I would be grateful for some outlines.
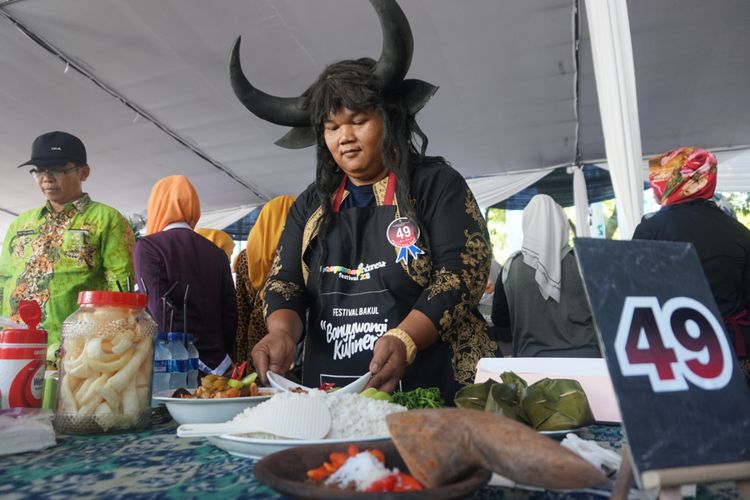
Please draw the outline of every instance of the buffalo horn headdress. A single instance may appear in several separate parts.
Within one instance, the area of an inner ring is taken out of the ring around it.
[[[413,114],[420,110],[437,90],[437,86],[415,79],[403,80],[410,66],[413,52],[413,39],[410,27],[405,15],[395,0],[369,0],[378,15],[383,35],[383,42],[381,56],[372,69],[382,91],[401,103]],[[229,70],[233,91],[245,107],[258,117],[275,124],[293,127],[285,135],[275,142],[278,146],[291,149],[297,149],[307,147],[316,143],[305,95],[297,97],[279,97],[268,94],[254,87],[244,75],[240,61],[240,49],[241,37],[238,37],[230,53]]]

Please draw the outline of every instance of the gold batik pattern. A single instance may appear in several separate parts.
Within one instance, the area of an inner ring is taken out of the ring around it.
[[[455,380],[464,385],[473,383],[478,361],[483,357],[491,357],[495,355],[497,348],[496,342],[492,341],[487,334],[487,324],[473,314],[469,313],[464,321],[459,322],[451,339],[452,361]]]
[[[269,270],[268,279],[279,274],[282,268],[281,263],[281,255],[283,247],[282,245],[279,245],[276,250],[272,264]]]
[[[490,245],[487,237],[486,224],[471,191],[466,189],[465,211],[479,226],[479,232],[463,231],[466,238],[465,252],[461,252],[460,256],[465,267],[461,270],[460,280],[469,293],[462,294],[460,302],[451,310],[444,311],[439,323],[440,329],[448,338],[443,339],[451,344],[454,374],[457,381],[463,384],[472,384],[477,363],[480,358],[494,356],[498,345],[488,337],[486,323],[472,313],[484,290],[489,271],[490,255]],[[457,274],[442,270],[453,275],[450,279],[443,279],[447,283],[452,283],[458,278]],[[431,297],[450,290],[450,288],[443,286],[441,291],[431,293]]]
[[[467,237],[466,246],[466,252],[461,254],[462,261],[467,267],[462,270],[461,277],[464,284],[470,291],[472,303],[478,304],[485,289],[485,285],[489,274],[489,264],[490,260],[489,245],[486,238],[483,233],[469,233],[466,229],[464,233]]]
[[[281,269],[281,255],[284,249],[280,244],[276,252],[272,265],[269,271],[268,278],[265,286],[263,290],[264,295],[270,292],[274,292],[280,294],[286,302],[290,301],[293,297],[302,293],[302,287],[295,283],[272,278],[278,275]],[[267,314],[267,305],[264,303],[262,307],[264,318]]]
[[[322,207],[318,207],[308,219],[304,227],[300,253],[300,259],[302,270],[304,283],[307,284],[309,276],[309,269],[304,259],[304,255],[312,240],[318,233],[321,217],[322,219]]]
[[[388,176],[372,185],[373,192],[375,197],[376,203],[379,207],[383,205],[387,188]],[[394,195],[394,203],[397,207],[397,204]]]
[[[294,297],[302,293],[302,287],[295,283],[287,281],[277,280],[268,280],[264,290],[266,294],[272,292],[280,294],[286,301],[290,301]]]
[[[459,288],[461,283],[461,278],[455,272],[447,270],[444,266],[442,268],[434,273],[432,283],[429,288],[429,292],[427,300],[431,300],[438,295]]]

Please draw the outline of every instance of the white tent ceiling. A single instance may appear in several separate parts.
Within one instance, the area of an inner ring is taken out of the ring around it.
[[[183,173],[196,184],[205,212],[255,204],[281,193],[298,193],[314,178],[314,149],[291,151],[272,145],[286,130],[259,120],[244,109],[232,93],[226,71],[228,52],[236,36],[243,35],[242,60],[247,77],[259,88],[280,96],[299,95],[325,65],[338,59],[379,55],[382,37],[375,14],[366,0],[0,0],[0,151],[5,189],[0,197],[0,213],[17,213],[40,204],[41,197],[26,170],[14,167],[28,159],[32,139],[43,132],[59,129],[77,134],[86,143],[93,174],[84,187],[97,199],[128,213],[143,211],[153,182],[166,175]],[[466,177],[549,168],[575,162],[577,132],[582,161],[597,161],[605,157],[585,18],[582,14],[579,63],[580,101],[575,100],[574,0],[399,0],[414,30],[415,50],[409,77],[420,78],[441,87],[417,118],[430,139],[429,153],[445,156]],[[745,150],[750,141],[750,3],[745,0],[629,0],[629,5],[643,150],[647,156],[682,144]],[[731,154],[733,188],[750,190],[750,155]]]

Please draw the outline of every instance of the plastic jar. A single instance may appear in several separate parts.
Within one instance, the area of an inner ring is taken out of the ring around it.
[[[62,353],[58,396],[56,408],[55,427],[58,432],[70,434],[97,433],[146,429],[150,424],[152,371],[156,325],[146,309],[147,299],[145,294],[123,292],[88,291],[80,293],[78,299],[79,308],[62,323]]]
[[[24,322],[28,325],[28,329],[6,329],[0,331],[0,408],[19,407],[39,408],[41,404],[44,386],[45,366],[47,347],[47,331],[35,329],[41,317],[41,310],[37,303],[32,301],[22,301],[19,305],[19,314]]]

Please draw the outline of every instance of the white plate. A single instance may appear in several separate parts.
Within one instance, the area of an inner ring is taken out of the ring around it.
[[[238,435],[225,434],[220,436],[210,437],[206,438],[214,445],[233,455],[257,460],[269,454],[289,448],[301,446],[308,446],[322,444],[333,444],[368,441],[386,441],[391,439],[389,435],[379,436],[343,438],[316,440],[290,440],[249,438]]]
[[[262,394],[258,396],[214,399],[187,399],[171,397],[173,390],[163,391],[153,396],[154,400],[164,403],[173,419],[179,424],[196,423],[222,423],[229,420],[246,409],[257,405],[271,398],[278,390],[271,388],[259,388]]]
[[[579,432],[587,428],[585,427],[587,426],[581,427],[576,428],[560,430],[540,431],[536,431],[540,434],[551,436],[563,436],[569,433],[574,433]]]
[[[272,386],[280,390],[285,391],[295,388],[301,388],[306,390],[310,390],[310,388],[289,380],[282,376],[274,372],[268,371],[266,374],[268,381]],[[347,385],[334,391],[338,393],[358,393],[363,390],[373,375],[368,371],[363,375]]]

